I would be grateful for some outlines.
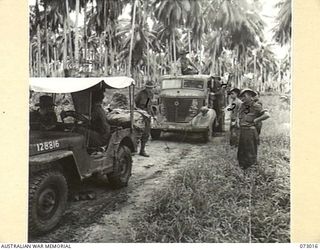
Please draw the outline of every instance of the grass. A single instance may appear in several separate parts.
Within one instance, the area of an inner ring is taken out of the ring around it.
[[[290,158],[289,126],[290,116],[289,108],[282,105],[278,96],[263,96],[261,99],[264,105],[271,112],[271,118],[262,125],[261,144],[259,148],[259,166],[244,171],[239,168],[236,159],[236,150],[223,145],[217,146],[214,154],[209,154],[210,149],[197,159],[190,161],[185,169],[179,171],[169,180],[169,184],[155,194],[152,200],[139,217],[133,219],[129,232],[127,242],[290,242],[290,187],[289,176],[290,170],[289,166]]]

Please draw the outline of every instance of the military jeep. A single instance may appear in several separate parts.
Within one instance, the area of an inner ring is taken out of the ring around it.
[[[108,178],[102,178],[107,183],[116,188],[127,186],[131,174],[132,162],[131,152],[136,152],[136,145],[134,131],[132,127],[133,97],[134,79],[126,77],[111,77],[107,78],[30,78],[30,89],[35,92],[48,93],[71,93],[75,111],[67,111],[75,114],[73,123],[64,123],[65,116],[53,130],[47,131],[39,130],[30,123],[29,165],[29,233],[33,235],[42,234],[51,230],[58,224],[65,211],[68,197],[68,190],[73,179],[77,178],[80,182],[87,178],[106,176]],[[129,87],[129,91],[131,127],[112,127],[109,143],[103,148],[88,148],[88,135],[79,133],[79,128],[90,125],[92,92],[98,89],[112,89]]]
[[[201,135],[206,141],[211,139],[216,117],[216,113],[214,109],[209,108],[209,86],[211,86],[212,78],[208,75],[168,75],[162,77],[160,80],[160,92],[158,101],[158,105],[152,107],[156,117],[152,120],[151,129],[151,137],[154,139],[159,139],[162,131],[166,132],[189,133],[196,133]],[[205,107],[205,112],[201,112]]]

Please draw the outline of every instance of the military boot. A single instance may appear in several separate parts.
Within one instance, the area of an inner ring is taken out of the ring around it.
[[[146,142],[141,142],[141,147],[139,155],[146,157],[150,157],[149,156],[146,152],[145,150],[145,146]]]

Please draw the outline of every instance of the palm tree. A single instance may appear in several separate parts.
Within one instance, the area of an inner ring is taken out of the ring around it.
[[[129,0],[115,1],[102,0],[100,1],[95,1],[95,5],[92,4],[93,6],[91,13],[88,13],[87,33],[88,37],[95,33],[100,37],[100,57],[99,62],[101,66],[104,65],[104,72],[106,75],[109,71],[109,58],[113,62],[115,54],[113,50],[116,46],[114,43],[115,39],[115,34],[117,19],[121,14],[125,5],[129,2]]]
[[[267,45],[262,45],[260,48],[255,51],[255,55],[251,57],[248,61],[248,66],[250,70],[254,73],[255,77],[255,78],[259,79],[260,77],[260,82],[261,84],[257,86],[260,90],[264,90],[265,86],[265,84],[269,79],[269,75],[277,70],[277,65],[275,55],[273,51],[271,49],[271,45],[269,44],[265,44]]]
[[[177,60],[176,55],[177,55],[176,48],[176,28],[179,26],[183,25],[186,19],[186,17],[191,8],[190,1],[188,0],[155,0],[154,5],[156,18],[166,26],[170,27],[170,32],[173,50],[172,55],[173,53],[173,58],[174,64],[175,66]]]
[[[276,7],[280,7],[280,9],[278,15],[276,19],[277,21],[277,25],[273,28],[274,34],[273,38],[279,43],[280,43],[282,47],[283,45],[289,43],[291,40],[291,32],[292,28],[291,27],[292,17],[291,0],[285,0],[276,5]]]
[[[209,24],[211,29],[215,32],[209,38],[210,43],[207,48],[212,59],[211,66],[211,73],[217,73],[218,69],[215,63],[224,49],[229,49],[234,50],[234,61],[233,65],[237,66],[234,70],[238,73],[242,74],[244,70],[238,67],[240,65],[244,65],[246,60],[246,55],[249,47],[257,47],[263,39],[263,34],[262,32],[264,25],[259,15],[251,10],[246,0],[233,1],[219,0],[213,0],[205,5],[206,11],[205,9],[206,16],[211,16],[215,17]]]
[[[195,45],[195,49],[197,53],[199,56],[199,66],[200,72],[198,73],[201,73],[202,60],[201,53],[202,55],[201,49],[202,45],[203,35],[208,32],[208,23],[204,11],[203,1],[192,1],[190,2],[191,6],[190,11],[188,14],[186,22],[186,26],[189,27],[188,32],[188,42],[189,52],[191,55],[192,48],[191,43]]]

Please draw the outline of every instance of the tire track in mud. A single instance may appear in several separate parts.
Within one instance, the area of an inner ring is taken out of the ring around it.
[[[125,242],[129,232],[131,219],[143,212],[144,207],[151,199],[154,192],[159,190],[167,184],[170,178],[178,169],[188,167],[182,163],[189,160],[192,158],[202,152],[203,147],[194,147],[194,145],[186,144],[179,149],[179,153],[167,159],[167,161],[163,163],[162,169],[155,172],[155,175],[150,175],[149,177],[137,179],[137,183],[134,190],[130,194],[129,198],[125,206],[121,209],[105,215],[100,219],[104,222],[100,224],[95,224],[88,228],[82,238],[87,240],[85,242],[112,242],[114,243]],[[157,174],[160,170],[161,174]]]
[[[113,190],[107,187],[102,187],[92,184],[88,184],[88,188],[96,193],[96,199],[87,201],[70,202],[66,212],[57,228],[51,232],[45,235],[36,237],[30,237],[28,242],[119,242],[122,232],[121,230],[125,228],[128,219],[142,208],[144,203],[150,199],[154,191],[162,187],[168,179],[168,176],[183,166],[180,165],[181,160],[185,159],[193,151],[200,149],[192,144],[175,142],[154,141],[149,143],[148,150],[152,157],[148,158],[137,156],[133,156],[134,164],[133,175],[129,182],[129,186],[120,190]],[[119,220],[124,218],[124,221],[119,229]],[[108,216],[114,219],[108,220]]]

